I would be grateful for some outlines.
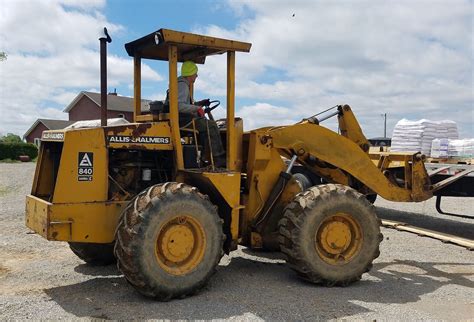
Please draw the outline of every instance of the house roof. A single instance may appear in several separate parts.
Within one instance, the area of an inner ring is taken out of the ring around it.
[[[107,95],[107,109],[111,111],[130,112],[134,112],[133,98],[124,96],[114,95]],[[78,102],[82,97],[86,96],[90,99],[100,108],[101,102],[101,94],[93,92],[81,91],[71,103],[65,108],[64,112],[69,112]],[[149,108],[148,103],[151,101],[149,100],[142,99],[141,104],[141,110],[148,110]]]
[[[37,127],[39,123],[42,123],[44,126],[50,130],[55,130],[62,129],[74,123],[75,121],[60,120],[48,119],[37,119],[34,124],[30,127],[24,135],[23,137],[25,138],[27,136]]]

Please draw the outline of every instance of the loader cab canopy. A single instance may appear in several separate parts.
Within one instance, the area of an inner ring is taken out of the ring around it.
[[[177,63],[189,60],[199,64],[204,64],[207,56],[227,53],[227,92],[226,105],[227,109],[226,118],[226,132],[227,142],[226,146],[227,160],[227,169],[233,172],[236,168],[236,157],[237,153],[235,133],[234,103],[235,99],[235,52],[249,52],[251,47],[249,43],[165,29],[160,29],[141,38],[125,44],[125,48],[128,54],[134,58],[134,122],[150,122],[157,121],[156,116],[152,115],[142,115],[141,110],[141,59],[147,59],[168,61],[169,67],[169,115],[157,120],[166,120],[170,123],[172,138],[178,171],[184,169],[179,123],[177,83]],[[194,88],[190,88],[191,94]]]
[[[199,64],[204,64],[206,57],[211,55],[222,54],[229,51],[249,52],[252,44],[243,42],[194,34],[190,33],[175,31],[167,29],[159,29],[159,30],[129,43],[125,44],[126,51],[132,58],[137,56],[147,59],[169,61],[169,47],[173,45],[177,47],[177,61],[182,62],[189,60]]]

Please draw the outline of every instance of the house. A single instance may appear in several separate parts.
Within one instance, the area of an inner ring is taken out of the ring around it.
[[[74,121],[61,120],[45,119],[38,119],[28,130],[23,137],[26,142],[35,144],[35,145],[39,146],[41,136],[43,131],[48,130],[53,130],[62,129],[74,123]]]
[[[49,130],[62,129],[72,124],[77,121],[101,119],[101,108],[100,110],[101,97],[100,93],[81,91],[65,109],[64,112],[68,113],[68,117],[69,121],[55,120],[38,119],[23,136],[26,141],[38,145],[40,141],[41,135],[44,130]],[[116,92],[107,94],[107,118],[123,118],[130,122],[133,122],[133,98],[124,96],[120,96]],[[149,110],[148,103],[151,101],[142,99],[141,106],[142,111]]]
[[[81,91],[76,97],[65,109],[64,112],[68,113],[70,121],[101,119],[101,112],[100,107],[101,101],[101,97],[100,93]],[[121,117],[132,123],[133,121],[133,98],[124,96],[120,96],[115,93],[109,93],[107,99],[107,118],[117,118]],[[141,108],[143,110],[149,110],[148,103],[151,101],[142,99]]]

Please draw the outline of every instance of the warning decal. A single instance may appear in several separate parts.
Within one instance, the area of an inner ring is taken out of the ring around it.
[[[93,179],[93,153],[91,152],[79,152],[78,157],[78,181],[92,181]]]

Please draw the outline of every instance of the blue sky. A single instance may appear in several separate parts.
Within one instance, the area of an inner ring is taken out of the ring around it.
[[[368,137],[383,135],[383,113],[388,113],[388,135],[400,118],[417,119],[426,118],[434,120],[449,119],[457,121],[461,137],[474,137],[473,120],[473,5],[471,1],[318,1],[260,0],[210,1],[43,0],[0,0],[0,50],[8,53],[8,59],[0,63],[0,134],[11,132],[22,135],[37,118],[68,118],[62,111],[81,90],[100,91],[98,40],[102,27],[107,26],[113,40],[109,47],[108,68],[109,92],[116,88],[119,95],[132,96],[132,62],[124,50],[124,44],[163,27],[246,41],[253,44],[250,54],[238,54],[236,62],[236,98],[237,114],[245,119],[246,129],[267,125],[288,124],[333,105],[345,103],[351,105]],[[225,57],[211,57],[200,69],[196,89],[196,98],[210,97],[224,100],[225,86]],[[146,61],[143,70],[143,98],[163,99],[168,88],[166,63]]]

